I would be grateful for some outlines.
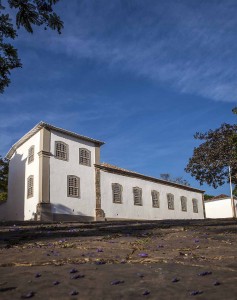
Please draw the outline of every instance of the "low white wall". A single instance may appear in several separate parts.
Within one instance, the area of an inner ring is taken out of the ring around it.
[[[206,219],[207,218],[229,218],[233,217],[233,213],[232,209],[231,200],[230,198],[226,199],[218,200],[213,200],[205,202]],[[235,207],[237,202],[235,199]]]
[[[124,176],[107,172],[101,170],[101,208],[104,210],[106,218],[144,219],[156,220],[163,219],[204,219],[202,199],[202,194],[170,186],[152,182],[146,180]],[[121,184],[123,188],[122,199],[122,204],[113,203],[112,194],[112,183],[117,183]],[[133,187],[137,187],[135,186],[142,188],[142,198],[143,206],[138,206],[134,205],[133,194]],[[160,208],[156,208],[152,207],[151,190],[157,190],[160,194]],[[167,193],[172,193],[174,196],[174,210],[169,210],[167,203]],[[181,211],[181,202],[180,197],[182,196],[187,197],[187,212]],[[198,213],[193,213],[192,199],[194,198],[198,200]]]
[[[50,158],[50,202],[52,205],[52,213],[59,214],[86,216],[95,216],[95,170],[94,166],[95,162],[95,147],[93,143],[85,141],[54,131],[51,131],[51,147],[50,152],[53,154]],[[74,175],[80,177],[80,198],[67,197],[67,175]],[[54,157],[55,151],[55,141],[61,141],[68,144],[69,153],[69,157],[68,161],[61,160]],[[91,166],[86,166],[79,164],[79,148],[85,148],[91,151]]]

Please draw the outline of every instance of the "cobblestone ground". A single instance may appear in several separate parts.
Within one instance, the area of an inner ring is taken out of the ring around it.
[[[191,221],[119,222],[81,223],[62,223],[46,224],[29,222],[7,223],[0,223],[0,299],[19,299],[23,298],[46,299],[172,299],[237,299],[237,220],[194,220]]]

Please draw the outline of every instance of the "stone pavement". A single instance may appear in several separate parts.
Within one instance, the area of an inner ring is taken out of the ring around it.
[[[132,221],[83,223],[61,223],[45,224],[34,222],[0,223],[0,299],[20,299],[24,298],[41,299],[193,299],[237,299],[237,220],[224,220],[158,221]]]

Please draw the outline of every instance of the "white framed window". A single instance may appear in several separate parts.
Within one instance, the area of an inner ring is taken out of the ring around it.
[[[117,203],[121,204],[122,202],[122,185],[121,185],[118,183],[112,183],[112,189],[113,199],[113,203]]]
[[[137,205],[142,206],[142,189],[138,187],[134,187],[133,189],[134,201],[134,205]]]
[[[187,198],[183,196],[180,197],[181,203],[181,210],[187,212]]]
[[[192,199],[193,207],[193,211],[194,213],[198,213],[198,203],[197,199]]]
[[[65,143],[61,141],[56,141],[55,144],[55,158],[67,161],[68,159],[68,145]]]
[[[174,210],[174,195],[170,193],[167,194],[167,199],[168,209],[170,210]]]
[[[28,164],[29,164],[34,161],[34,146],[31,146],[28,151]]]
[[[29,198],[33,197],[34,193],[34,177],[35,176],[31,175],[27,178],[27,198]]]
[[[67,178],[67,196],[70,197],[79,198],[80,196],[80,178],[74,175],[68,175]]]
[[[159,202],[159,192],[155,190],[153,190],[151,191],[152,201],[152,206],[158,208],[160,207]]]
[[[87,166],[91,166],[91,153],[88,149],[82,148],[80,148],[79,151],[79,164],[81,164]]]

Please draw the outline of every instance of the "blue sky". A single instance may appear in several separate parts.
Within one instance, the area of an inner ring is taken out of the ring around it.
[[[183,171],[197,143],[192,136],[197,131],[205,131],[219,127],[222,122],[235,123],[237,118],[230,111],[237,103],[237,44],[236,35],[237,21],[236,16],[237,4],[235,0],[216,1],[176,0],[159,1],[155,0],[99,0],[61,0],[56,9],[66,25],[62,34],[38,29],[31,35],[21,30],[15,43],[24,67],[12,72],[12,83],[0,97],[0,154],[5,155],[12,144],[41,120],[106,142],[102,149],[101,160],[106,162],[149,175],[157,177],[162,173],[169,173],[173,176],[183,176],[193,187],[200,187],[199,183]],[[215,190],[205,185],[201,187],[211,194],[229,193],[228,184]]]

